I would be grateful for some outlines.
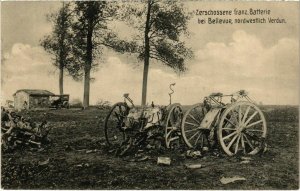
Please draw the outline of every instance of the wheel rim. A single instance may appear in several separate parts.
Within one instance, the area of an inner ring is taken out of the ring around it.
[[[114,105],[107,116],[105,120],[105,136],[106,140],[109,145],[119,145],[123,142],[125,138],[125,134],[122,128],[124,125],[125,119],[128,113],[128,106],[123,103],[118,103]]]
[[[181,124],[182,116],[182,109],[180,105],[181,104],[174,104],[171,108],[168,114],[168,117],[166,122],[165,131],[165,140],[166,146],[167,148],[171,148],[173,144],[177,143],[175,142],[179,143],[180,137],[180,133],[179,129]]]
[[[203,147],[208,145],[209,143],[207,135],[207,132],[210,132],[202,129],[199,129],[201,122],[207,112],[205,108],[200,104],[195,104],[197,105],[192,106],[184,115],[182,122],[181,129],[183,139],[187,146],[191,148],[195,148],[198,147],[202,149]]]
[[[237,102],[225,110],[221,117],[218,132],[218,137],[220,144],[225,152],[230,156],[240,153],[253,155],[258,153],[262,146],[262,142],[266,137],[267,130],[265,117],[260,109],[255,105],[249,102]]]

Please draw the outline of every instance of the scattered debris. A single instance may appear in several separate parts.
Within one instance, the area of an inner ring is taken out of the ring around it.
[[[202,156],[201,152],[197,150],[197,151],[188,150],[186,153],[186,156],[191,158],[195,158],[200,157]]]
[[[259,153],[260,150],[262,150],[258,147],[257,147],[249,153],[247,154],[252,155],[257,155],[255,154]]]
[[[86,154],[98,152],[98,150],[96,149],[92,150],[88,150],[87,149]]]
[[[242,162],[241,160],[240,164],[246,164],[250,163],[251,160],[254,160],[250,157],[241,157]]]
[[[140,154],[135,154],[133,158],[128,156],[128,157],[123,158],[124,161],[133,162],[140,162],[145,161],[151,158],[149,157],[151,156]]]
[[[171,159],[168,157],[158,157],[157,162],[157,164],[170,165],[171,163]]]
[[[213,151],[213,153],[212,154],[217,157],[221,156],[220,155],[220,152],[218,151]]]
[[[229,178],[222,177],[220,180],[222,184],[226,184],[235,182],[236,181],[246,180],[244,177],[236,176]]]
[[[89,163],[84,163],[76,165],[76,167],[89,167],[90,166]]]
[[[50,158],[47,159],[47,160],[40,162],[38,162],[38,165],[43,166],[43,165],[47,165],[50,161]]]
[[[196,169],[204,167],[200,164],[186,164],[186,166],[185,164],[186,168],[191,169]]]
[[[241,157],[242,160],[254,160],[250,157]]]
[[[243,160],[245,161],[241,161],[240,164],[246,164],[250,163],[250,160]]]
[[[140,162],[143,161],[148,160],[150,157],[146,155],[142,157],[137,159],[136,161]]]

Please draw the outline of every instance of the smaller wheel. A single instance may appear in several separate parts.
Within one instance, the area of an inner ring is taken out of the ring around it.
[[[64,101],[63,103],[63,107],[68,109],[69,108],[69,104],[68,101]]]
[[[114,145],[120,145],[124,142],[125,138],[125,133],[123,129],[122,128],[124,125],[127,114],[128,116],[129,108],[126,103],[122,102],[119,102],[112,106],[112,107],[107,116],[105,120],[104,127],[105,133],[105,137],[108,144],[109,145],[113,146]]]
[[[182,117],[182,108],[180,104],[176,103],[171,105],[170,105],[168,109],[168,116],[165,125],[165,139],[166,147],[168,148],[172,148],[172,144],[173,145],[179,144],[180,136],[180,128]]]
[[[266,136],[267,131],[266,122],[265,118],[262,112],[257,106],[252,103],[243,101],[244,102],[237,102],[228,107],[222,114],[219,125],[218,132],[218,136],[219,142],[225,153],[231,156],[240,153],[252,155],[256,154],[262,149]]]
[[[189,109],[184,114],[181,126],[182,138],[183,136],[184,141],[189,148],[197,148],[202,150],[204,146],[209,147],[210,147],[209,137],[210,131],[210,129],[201,129],[200,125],[202,120],[203,120],[205,115],[206,115],[207,111],[202,105],[203,104],[195,104]]]

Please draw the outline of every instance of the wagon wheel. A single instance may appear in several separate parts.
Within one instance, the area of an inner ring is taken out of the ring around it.
[[[209,147],[210,147],[209,137],[210,129],[201,129],[200,126],[201,122],[204,118],[204,117],[207,112],[207,110],[200,104],[195,104],[184,114],[181,127],[182,136],[184,140],[184,141],[189,148],[198,148],[202,150],[204,146]]]
[[[220,120],[218,131],[218,136],[219,142],[225,152],[230,156],[234,155],[241,152],[244,154],[248,154],[253,155],[258,153],[263,147],[264,141],[266,137],[267,130],[265,117],[262,112],[257,106],[252,103],[248,102],[236,102],[225,110]]]
[[[168,111],[168,116],[165,125],[165,139],[166,147],[168,148],[172,148],[173,145],[177,143],[178,144],[179,144],[180,136],[180,128],[182,117],[182,108],[180,104],[176,103],[171,105],[170,104]]]
[[[121,144],[125,139],[125,133],[123,129],[122,128],[124,125],[125,120],[127,115],[128,115],[129,108],[126,103],[120,102],[115,104],[114,104],[108,114],[105,120],[104,126],[105,128],[105,136],[106,140],[109,145],[121,145]]]

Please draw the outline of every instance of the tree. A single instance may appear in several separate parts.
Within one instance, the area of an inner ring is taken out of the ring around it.
[[[107,26],[107,22],[110,21],[115,14],[117,9],[112,5],[114,4],[106,1],[76,1],[74,7],[74,15],[75,13],[74,22],[72,28],[74,32],[74,36],[72,49],[75,60],[77,64],[74,65],[82,67],[83,71],[84,79],[84,84],[83,107],[85,108],[89,106],[90,81],[91,79],[90,74],[91,70],[97,66],[97,63],[93,62],[94,58],[97,56],[101,56],[102,50],[106,43],[104,42],[105,38],[110,32]]]
[[[72,21],[72,17],[69,3],[65,3],[63,2],[62,6],[58,12],[53,14],[48,15],[48,19],[53,25],[53,30],[51,34],[46,36],[41,40],[40,44],[48,53],[52,54],[53,58],[53,63],[59,70],[59,91],[62,96],[63,93],[63,87],[64,71],[66,68],[68,72],[74,79],[78,78],[77,73],[72,64],[71,44],[70,43],[72,38],[71,25]]]
[[[131,41],[119,40],[116,34],[112,34],[111,36],[107,36],[106,42],[115,50],[122,53],[128,52],[136,54],[138,58],[144,62],[142,93],[142,105],[146,104],[148,74],[150,62],[151,59],[158,61],[172,68],[175,72],[180,73],[186,71],[185,60],[192,57],[193,53],[190,49],[186,47],[184,42],[180,41],[181,34],[188,34],[187,29],[187,23],[189,19],[189,15],[184,10],[182,5],[174,1],[164,1],[148,0],[143,6],[135,6],[137,7],[128,6],[122,17],[128,24],[138,30],[139,34]]]

